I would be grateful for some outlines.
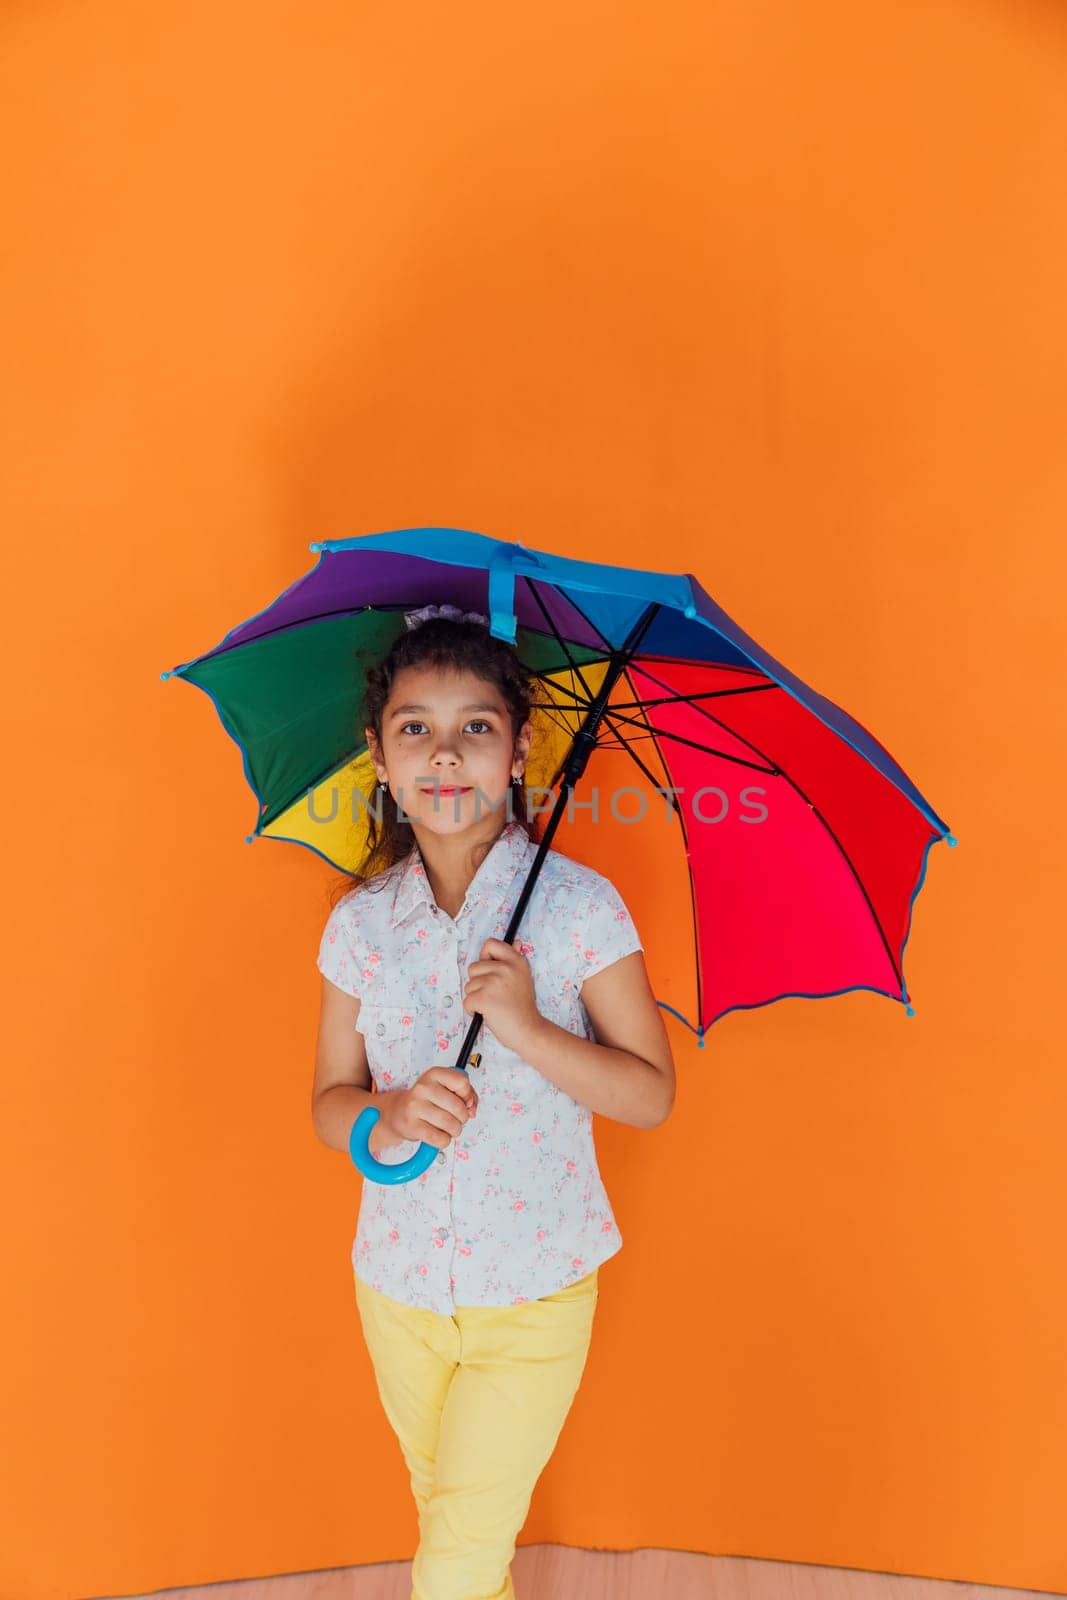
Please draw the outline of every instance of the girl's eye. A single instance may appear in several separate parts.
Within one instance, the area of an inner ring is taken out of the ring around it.
[[[412,719],[402,725],[399,732],[404,733],[411,727],[425,727],[425,725],[416,719]],[[491,731],[491,725],[483,719],[470,719],[467,726],[475,724]]]

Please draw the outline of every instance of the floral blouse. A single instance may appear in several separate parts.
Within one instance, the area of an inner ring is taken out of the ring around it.
[[[622,1241],[596,1162],[591,1113],[495,1037],[484,1020],[473,1046],[482,1061],[467,1071],[479,1094],[478,1111],[420,1177],[400,1185],[364,1181],[351,1261],[357,1277],[395,1300],[449,1315],[459,1306],[514,1305],[555,1292],[586,1275],[621,1248]],[[332,909],[321,938],[317,967],[335,985],[361,1001],[356,1027],[363,1034],[371,1076],[378,1091],[408,1088],[432,1065],[452,1066],[472,1018],[461,1004],[469,965],[478,960],[485,938],[502,939],[538,848],[515,821],[507,823],[480,865],[454,920],[436,904],[417,844],[408,858],[352,890]],[[628,908],[609,879],[549,847],[516,936],[531,968],[538,1009],[546,1017],[582,1037],[595,1038],[580,992],[585,979],[642,947]],[[407,1140],[377,1157],[385,1164],[407,1160],[420,1146]]]

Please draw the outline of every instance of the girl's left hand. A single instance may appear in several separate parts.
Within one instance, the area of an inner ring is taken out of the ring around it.
[[[521,1052],[521,1042],[542,1020],[537,1005],[532,973],[527,959],[518,949],[502,940],[490,938],[484,942],[478,959],[468,967],[469,980],[464,990],[463,1007],[470,1014],[479,1012],[498,1040],[507,1048]]]

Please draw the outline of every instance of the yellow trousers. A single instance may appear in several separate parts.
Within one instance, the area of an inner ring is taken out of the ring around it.
[[[516,1600],[509,1568],[536,1483],[557,1442],[584,1370],[598,1295],[597,1269],[561,1291],[518,1305],[456,1308],[452,1317],[408,1305],[381,1294],[355,1276],[356,1301],[382,1405],[399,1442],[409,1473],[419,1521],[419,1542],[413,1563],[411,1600]]]

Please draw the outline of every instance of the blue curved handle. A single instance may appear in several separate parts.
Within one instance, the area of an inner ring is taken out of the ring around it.
[[[429,1142],[421,1142],[417,1151],[405,1161],[391,1164],[379,1162],[371,1153],[369,1147],[370,1133],[380,1117],[380,1111],[371,1105],[362,1111],[353,1124],[349,1139],[349,1153],[354,1164],[364,1176],[382,1184],[399,1184],[418,1177],[429,1168],[441,1152]]]

